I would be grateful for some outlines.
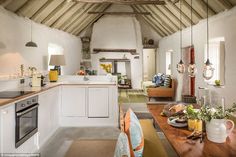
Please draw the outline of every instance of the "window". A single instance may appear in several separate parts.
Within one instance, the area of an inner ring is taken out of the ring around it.
[[[212,79],[205,81],[208,82],[210,84],[215,84],[215,80],[220,80],[221,84],[223,85],[225,84],[224,80],[225,81],[224,77],[225,75],[224,66],[225,68],[225,45],[224,38],[217,38],[209,41],[209,56],[210,62],[211,62],[214,69],[214,74]],[[205,45],[205,62],[207,58],[207,49]]]
[[[174,51],[170,50],[166,52],[166,74],[171,75],[172,73],[172,68],[171,64],[172,60],[172,52]]]
[[[60,45],[49,43],[48,46],[48,70],[55,68],[53,67],[55,66],[50,66],[49,64],[50,60],[50,56],[53,55],[59,54],[63,54],[64,49]],[[63,69],[62,67],[62,71],[63,73]]]

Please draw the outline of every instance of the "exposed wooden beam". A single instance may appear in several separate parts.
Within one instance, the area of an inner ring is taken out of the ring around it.
[[[36,20],[39,15],[44,11],[47,6],[48,8],[48,5],[54,1],[51,0],[49,0],[45,3],[44,4],[41,8],[40,6],[40,9],[37,11],[30,17],[28,17],[33,19],[31,20]]]
[[[10,4],[13,0],[1,0],[0,2],[0,6],[1,4],[4,8],[5,7]]]
[[[157,14],[159,14],[162,18],[163,19],[164,19],[169,22],[167,23],[171,23],[170,24],[174,29],[178,31],[179,29],[179,25],[176,25],[172,19],[164,13],[156,6],[152,5],[154,6],[148,6],[156,10]]]
[[[90,14],[95,14],[110,15],[151,15],[151,13],[149,12],[99,12],[91,11],[87,13]]]
[[[145,16],[139,16],[142,17],[150,24],[148,25],[152,25],[155,29],[156,28],[162,32],[163,32],[164,36],[166,36],[170,34],[165,28],[162,28],[164,27],[157,22],[155,20],[154,22],[152,18]],[[133,9],[134,8],[138,11],[142,11],[138,8],[136,7],[138,6],[133,5]]]
[[[104,15],[97,15],[92,21],[88,22],[81,26],[79,27],[81,27],[76,33],[75,31],[75,35],[77,35],[77,36],[83,31],[87,28],[92,25]],[[104,10],[104,11],[108,9],[111,5],[111,4],[107,6]]]
[[[179,22],[180,24],[179,19],[179,14],[178,16],[172,12],[165,6],[156,6],[156,7],[171,19],[174,24],[175,22],[176,27],[177,25],[179,30],[180,29]],[[182,27],[186,27],[186,26],[183,22],[182,20],[181,25],[182,23]]]
[[[145,18],[149,20],[149,21],[154,23],[158,26],[160,26],[158,27],[168,35],[172,34],[173,32],[166,27],[166,26],[162,24],[158,18],[156,18],[153,16],[149,17],[151,16],[144,16]],[[134,5],[135,8],[140,11],[146,11],[140,6]]]
[[[166,0],[167,6],[168,7],[170,7],[170,11],[171,10],[173,14],[180,14],[180,9],[178,4],[174,4],[170,1],[172,0]],[[187,26],[189,26],[191,22],[191,20],[183,11],[182,14],[182,22]]]
[[[78,2],[94,3],[107,3],[122,4],[126,4],[130,5],[137,4],[143,5],[150,4],[161,5],[165,5],[165,0],[75,0]]]
[[[76,11],[72,16],[71,14],[71,17],[66,20],[59,28],[61,30],[66,30],[69,26],[73,25],[77,20],[78,22],[79,17],[82,15],[86,8],[88,9],[93,5],[92,3],[88,4],[89,3],[83,3],[82,7]]]
[[[143,17],[142,16],[138,16],[137,19],[141,19],[143,21],[149,26],[152,28],[150,29],[153,29],[156,33],[162,37],[166,36],[166,34],[156,27],[151,23]]]
[[[54,28],[60,28],[60,26],[62,26],[67,19],[71,18],[71,16],[73,13],[74,12],[77,10],[80,10],[81,9],[83,5],[80,3],[73,3],[75,4],[71,6],[70,9],[66,9],[68,10],[64,12],[60,17],[60,18],[57,19],[51,26]]]
[[[94,48],[93,51],[94,54],[101,52],[110,52],[125,53],[131,53],[132,55],[136,55],[137,53],[136,49],[106,49]]]
[[[89,23],[93,21],[97,18],[100,18],[98,17],[103,15],[88,15],[86,18],[76,25],[72,31],[70,32],[73,34],[77,35],[80,30],[80,28],[81,30],[83,26],[88,24]],[[99,10],[104,11],[111,5],[109,4],[99,4],[99,7],[95,10]]]
[[[163,19],[160,15],[156,13],[156,10],[154,10],[150,7],[147,5],[143,6],[144,10],[146,7],[146,10],[150,10],[151,11],[153,16],[156,17],[157,20],[164,26],[172,33],[176,32],[178,29],[175,29],[177,28],[172,26],[174,25],[170,25],[172,24],[166,22],[166,19]]]
[[[195,25],[199,20],[200,20],[204,17],[201,17],[200,13],[199,15],[198,13],[193,7],[192,11],[193,15],[193,20],[192,20]],[[191,3],[189,4],[184,0],[182,0],[182,2],[183,6],[187,8],[189,11],[190,13],[191,11]],[[190,19],[191,17],[191,12],[189,15]],[[194,22],[194,17],[196,19]]]
[[[223,7],[224,9],[228,9],[227,10],[232,8],[234,6],[227,0],[216,0],[215,2],[219,5]]]
[[[205,1],[203,0],[193,0],[194,9],[195,7],[197,11],[198,9],[198,12],[201,16],[205,18],[207,17],[207,12],[206,14],[207,10],[207,5]],[[209,13],[209,17],[215,15],[216,13],[210,6],[209,4],[209,8],[208,13]],[[191,0],[187,0],[189,1]]]
[[[89,20],[87,19],[91,18],[92,15],[87,16],[89,15],[86,13],[90,10],[96,10],[100,8],[101,8],[101,6],[105,5],[103,4],[93,4],[92,6],[85,9],[85,10],[81,12],[80,16],[79,16],[77,21],[76,21],[65,30],[65,31],[70,33],[74,31],[74,30],[78,28],[78,25],[81,25],[82,21],[84,24],[84,20]]]

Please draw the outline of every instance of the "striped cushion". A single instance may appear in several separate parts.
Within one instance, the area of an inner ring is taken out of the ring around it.
[[[171,85],[171,76],[170,75],[166,75],[165,77],[164,84],[165,87],[170,87]]]

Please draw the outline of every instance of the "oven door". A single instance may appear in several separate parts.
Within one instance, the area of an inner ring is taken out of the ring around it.
[[[15,146],[16,148],[20,146],[22,144],[28,139],[34,135],[38,130],[38,108],[39,104],[35,104],[35,105],[31,107],[21,111],[16,112],[16,121],[15,138]]]

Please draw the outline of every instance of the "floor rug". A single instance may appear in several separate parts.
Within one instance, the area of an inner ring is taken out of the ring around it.
[[[80,140],[74,141],[67,152],[65,157],[114,157],[114,155],[116,143],[117,140],[91,140],[85,139],[87,140]]]

